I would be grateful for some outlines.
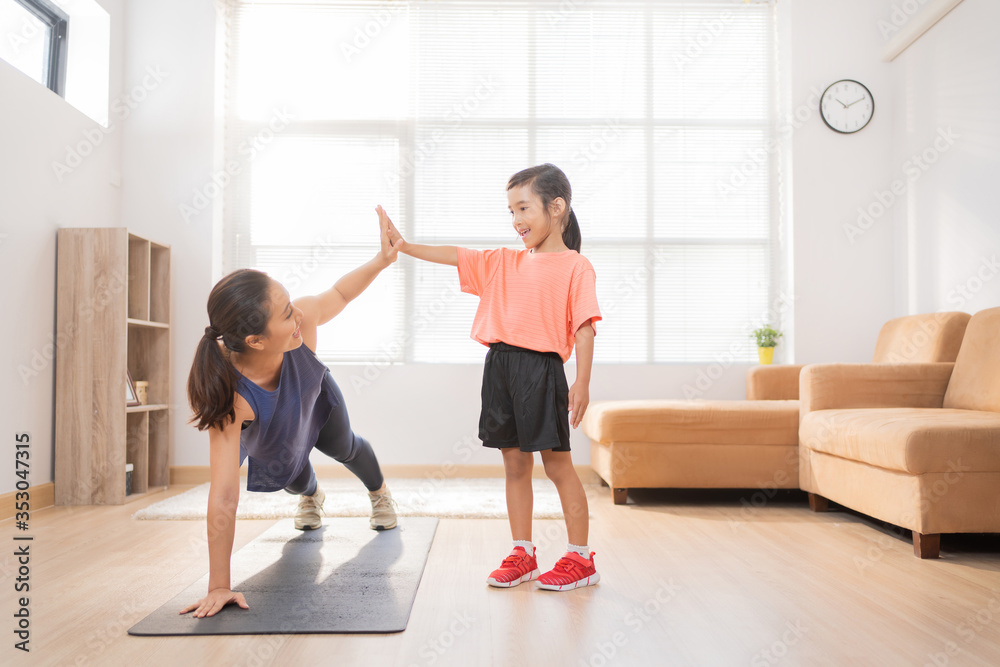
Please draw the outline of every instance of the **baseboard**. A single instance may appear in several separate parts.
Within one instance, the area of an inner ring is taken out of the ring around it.
[[[389,478],[421,478],[444,479],[469,478],[504,478],[504,469],[502,465],[449,465],[400,464],[382,466],[384,475]],[[175,466],[170,468],[170,485],[204,484],[210,481],[210,470],[208,466]],[[314,467],[319,478],[348,478],[353,475],[342,465],[322,465]],[[595,484],[599,482],[599,478],[589,465],[574,465],[583,484]],[[533,472],[534,478],[545,478],[544,469],[541,465],[535,465]],[[246,476],[246,467],[241,469],[241,475]]]
[[[29,506],[31,512],[46,508],[54,505],[54,485],[51,481],[50,482],[30,487],[27,491],[29,495]],[[17,491],[14,491],[0,495],[0,520],[12,519],[15,515],[15,504]]]

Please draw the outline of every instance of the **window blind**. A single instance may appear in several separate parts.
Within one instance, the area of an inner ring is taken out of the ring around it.
[[[585,254],[595,266],[602,311],[595,353],[597,363],[698,363],[726,356],[740,362],[756,360],[749,330],[766,322],[781,281],[777,199],[779,166],[771,141],[776,141],[774,2],[572,1],[401,0],[373,2],[227,0],[226,159],[240,167],[224,196],[224,268],[256,267],[270,272],[296,296],[325,290],[341,275],[375,254],[379,243],[374,204],[382,203],[410,242],[519,248],[506,207],[505,182],[514,171],[543,162],[557,163],[569,176]],[[468,338],[477,298],[459,292],[456,269],[401,258],[332,324],[321,329],[318,354],[327,362],[479,362],[486,350]]]

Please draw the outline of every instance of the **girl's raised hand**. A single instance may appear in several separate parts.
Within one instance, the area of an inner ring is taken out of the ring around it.
[[[399,251],[403,244],[394,241],[392,237],[392,231],[396,229],[382,207],[380,205],[376,207],[376,211],[379,217],[381,249],[379,254],[388,265],[396,261]],[[396,233],[397,238],[401,241],[397,231]]]
[[[383,229],[384,233],[387,237],[390,244],[396,251],[402,251],[406,244],[398,230],[394,225],[388,215],[380,205],[376,209],[379,215],[380,221],[380,225]]]

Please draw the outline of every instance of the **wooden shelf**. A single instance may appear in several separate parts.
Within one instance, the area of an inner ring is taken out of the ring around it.
[[[156,411],[162,410],[166,410],[170,407],[166,404],[149,404],[147,405],[126,407],[126,413],[136,413]]]
[[[161,322],[156,322],[145,320],[141,320],[133,318],[127,318],[127,324],[135,326],[169,329],[169,324]]]
[[[78,332],[59,351],[56,367],[55,496],[56,505],[99,505],[128,503],[165,488],[169,480],[168,459],[170,444],[170,247],[151,242],[122,228],[68,228],[57,231],[57,331]],[[126,407],[126,386],[128,374],[135,381],[148,381],[148,405]],[[132,464],[132,494],[125,496],[126,464]]]

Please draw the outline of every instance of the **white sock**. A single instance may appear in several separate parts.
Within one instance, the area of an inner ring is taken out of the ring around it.
[[[582,546],[578,545],[568,544],[568,552],[575,552],[586,560],[590,561],[590,553],[589,546],[585,545]]]
[[[534,546],[531,541],[515,540],[513,542],[513,547],[517,547],[519,546],[525,549],[525,550],[529,556],[534,555]]]

